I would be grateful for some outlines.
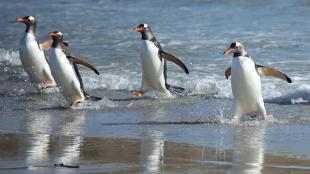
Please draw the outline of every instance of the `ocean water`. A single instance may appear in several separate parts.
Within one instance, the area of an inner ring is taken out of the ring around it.
[[[241,0],[198,0],[188,1],[184,0],[172,1],[114,0],[36,1],[32,0],[24,1],[1,1],[0,64],[0,140],[1,152],[0,172],[9,173],[98,173],[103,172],[120,173],[257,173],[310,172],[310,133],[310,106],[310,59],[309,52],[310,48],[309,23],[310,2],[303,0],[290,1],[264,0],[251,1]],[[37,39],[42,42],[50,38],[47,33],[56,30],[61,31],[69,45],[71,55],[83,58],[95,66],[100,72],[99,76],[84,68],[80,68],[86,91],[92,94],[103,97],[103,101],[95,102],[87,101],[76,106],[71,111],[58,108],[66,102],[57,89],[49,89],[43,94],[36,93],[21,66],[18,51],[18,43],[26,26],[14,22],[16,18],[32,14],[37,20]],[[232,113],[232,97],[230,81],[225,78],[224,73],[231,61],[231,57],[226,57],[222,54],[234,40],[242,42],[257,64],[280,69],[293,79],[292,84],[270,77],[262,77],[263,95],[270,118],[267,122],[255,121],[245,121],[236,125],[231,123]],[[168,83],[186,88],[187,95],[170,99],[154,98],[152,95],[140,98],[132,97],[129,91],[140,87],[141,77],[141,69],[139,53],[140,35],[131,29],[141,23],[148,23],[165,51],[179,57],[189,67],[190,75],[186,74],[178,67],[168,61]],[[80,169],[53,169],[53,163],[70,163],[81,165]],[[118,151],[123,152],[119,157]]]

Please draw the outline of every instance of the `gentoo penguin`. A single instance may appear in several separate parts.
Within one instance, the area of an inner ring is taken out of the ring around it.
[[[102,98],[90,96],[85,92],[81,76],[77,67],[77,64],[80,64],[94,71],[98,76],[99,73],[93,66],[86,62],[78,58],[72,57],[67,50],[63,41],[63,33],[56,31],[49,33],[53,40],[52,45],[50,51],[51,51],[49,65],[50,63],[51,70],[58,87],[61,89],[63,95],[69,103],[69,104],[64,107],[68,108],[77,103],[81,103],[86,99],[90,99],[94,101],[100,100]]]
[[[172,86],[167,83],[167,73],[166,60],[173,62],[179,66],[188,74],[190,74],[185,64],[180,60],[174,56],[163,51],[158,40],[156,38],[152,32],[150,26],[146,24],[141,24],[132,30],[141,33],[142,37],[140,52],[142,68],[142,78],[141,89],[132,91],[133,95],[138,96],[143,96],[147,92],[151,90],[159,91],[168,96],[171,96],[171,92],[175,94],[181,94],[185,89],[181,87]]]
[[[36,28],[36,19],[32,16],[26,16],[22,18],[17,18],[16,21],[17,22],[25,23],[26,25],[25,33],[24,34],[20,41],[19,48],[19,53],[22,65],[24,69],[27,73],[31,82],[41,93],[42,89],[56,86],[53,78],[46,58],[43,50],[48,49],[51,45],[52,41],[43,42],[45,43],[39,44],[36,40],[35,30]]]
[[[237,118],[245,115],[256,116],[262,116],[265,120],[267,116],[262,95],[260,75],[269,76],[273,76],[284,80],[291,84],[292,80],[286,75],[278,70],[260,65],[255,64],[254,62],[247,52],[244,46],[239,42],[233,42],[230,46],[224,53],[225,57],[233,53],[232,65],[225,71],[225,75],[227,79],[231,75],[231,83],[232,91],[234,99],[234,114],[235,118]]]

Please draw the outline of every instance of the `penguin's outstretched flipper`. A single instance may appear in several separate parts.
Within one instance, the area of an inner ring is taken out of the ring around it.
[[[76,58],[71,56],[67,56],[67,58],[73,62],[74,64],[78,64],[83,65],[83,66],[88,68],[95,72],[98,76],[99,74],[99,73],[97,69],[96,68],[85,61],[79,58]]]
[[[170,85],[168,84],[166,84],[167,89],[172,93],[178,95],[183,95],[183,94],[185,90],[184,88]]]
[[[269,76],[273,76],[273,77],[281,79],[287,81],[288,83],[292,83],[291,77],[290,79],[286,74],[285,74],[282,72],[278,70],[273,68],[267,67],[261,65],[255,64],[257,70],[260,75]]]
[[[160,51],[161,56],[165,59],[165,60],[170,61],[174,63],[184,70],[185,73],[189,74],[189,71],[185,64],[179,59],[173,55],[165,52],[164,51]]]

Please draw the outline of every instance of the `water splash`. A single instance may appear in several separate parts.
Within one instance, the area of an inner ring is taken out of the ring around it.
[[[0,65],[3,66],[19,66],[21,65],[21,61],[20,60],[18,51],[11,51],[1,48],[0,49]]]

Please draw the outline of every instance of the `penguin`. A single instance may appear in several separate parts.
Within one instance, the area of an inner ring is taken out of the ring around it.
[[[174,63],[183,69],[188,75],[189,73],[188,69],[184,63],[176,57],[171,54],[164,52],[159,42],[156,38],[148,24],[141,24],[133,29],[134,32],[140,32],[142,37],[141,38],[140,55],[141,59],[142,71],[142,78],[141,89],[132,91],[133,96],[143,96],[147,92],[152,90],[161,92],[167,96],[172,96],[171,93],[176,94],[181,94],[185,90],[184,88],[170,85],[167,82],[167,71],[166,60]]]
[[[32,16],[26,16],[21,18],[17,18],[16,21],[17,22],[26,24],[26,28],[24,34],[20,40],[19,47],[19,53],[22,65],[29,77],[30,81],[34,86],[40,93],[45,88],[55,87],[56,85],[52,75],[46,58],[43,50],[46,50],[50,48],[52,41],[47,41],[41,44],[37,42],[35,30],[36,30],[36,19]]]
[[[292,83],[292,80],[285,74],[278,70],[260,65],[256,64],[249,55],[246,50],[244,46],[239,42],[233,42],[230,46],[224,53],[225,57],[233,54],[232,65],[225,71],[225,75],[227,79],[231,76],[231,86],[234,99],[234,117],[239,118],[246,115],[254,117],[259,116],[263,119],[267,119],[267,116],[262,95],[261,82],[260,75],[265,76],[271,76],[287,81],[288,83]]]
[[[75,104],[83,102],[86,98],[95,101],[101,100],[101,98],[89,95],[85,92],[82,79],[78,69],[77,64],[82,65],[90,69],[98,75],[100,74],[93,66],[81,59],[73,57],[70,55],[66,48],[66,44],[63,41],[63,34],[57,31],[49,32],[49,34],[53,40],[50,51],[50,60],[49,62],[53,76],[64,97],[65,97],[68,102],[69,103],[63,107],[69,108]]]

